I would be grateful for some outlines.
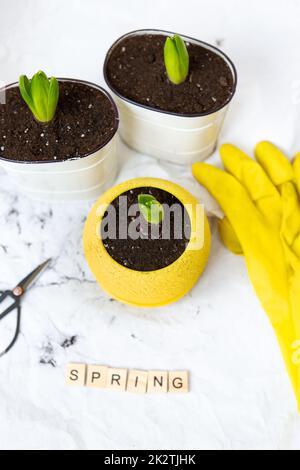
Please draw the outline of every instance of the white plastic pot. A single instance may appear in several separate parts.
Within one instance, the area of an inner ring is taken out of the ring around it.
[[[38,200],[57,201],[95,200],[100,194],[108,189],[112,185],[117,173],[117,169],[116,134],[119,122],[118,113],[116,106],[109,94],[102,88],[89,82],[67,79],[60,79],[60,81],[69,81],[83,83],[89,86],[96,88],[107,96],[115,110],[115,124],[114,133],[110,140],[100,147],[95,151],[80,158],[69,159],[64,161],[34,162],[29,162],[9,160],[9,155],[5,158],[0,159],[0,165],[10,176],[22,192],[31,197]],[[17,86],[16,82],[6,88],[11,88]]]
[[[205,159],[213,152],[217,144],[217,140],[230,102],[234,94],[237,81],[236,69],[230,59],[221,51],[215,47],[198,40],[185,36],[181,37],[187,42],[197,44],[217,54],[224,59],[232,72],[233,80],[233,93],[228,101],[216,111],[192,116],[188,115],[183,116],[177,113],[162,111],[139,104],[123,96],[113,87],[108,78],[107,71],[107,64],[114,49],[127,37],[146,34],[174,35],[174,33],[165,31],[144,29],[128,33],[117,40],[108,51],[104,65],[104,76],[107,84],[111,91],[120,113],[120,135],[127,145],[140,152],[178,164],[188,164]]]

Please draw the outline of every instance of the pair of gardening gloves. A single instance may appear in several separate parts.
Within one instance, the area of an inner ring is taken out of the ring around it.
[[[282,353],[296,396],[299,412],[300,410],[300,199],[300,152],[296,155],[292,164],[279,149],[270,142],[265,141],[257,144],[255,151],[255,161],[233,145],[225,144],[219,149],[226,172],[208,164],[199,163],[193,164],[193,173],[196,178],[212,195],[218,202],[225,214],[225,218],[219,222],[219,232],[224,243],[233,253],[244,255],[250,279],[263,307],[268,315],[276,334]]]

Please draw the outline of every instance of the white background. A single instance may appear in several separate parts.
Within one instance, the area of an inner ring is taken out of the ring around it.
[[[214,223],[212,253],[207,270],[195,289],[179,303],[161,310],[140,311],[111,302],[95,283],[82,256],[81,237],[84,220],[89,208],[88,204],[50,206],[29,201],[17,192],[4,173],[0,173],[0,288],[10,287],[46,257],[53,256],[56,262],[24,299],[22,335],[13,351],[0,360],[0,448],[77,449],[164,449],[300,449],[300,421],[291,389],[273,332],[250,286],[242,258],[233,257],[219,242]],[[138,28],[162,28],[192,36],[214,44],[221,40],[222,48],[235,62],[239,75],[238,91],[231,108],[220,141],[230,141],[251,152],[257,140],[269,139],[281,145],[289,155],[300,149],[300,64],[299,55],[300,33],[300,0],[253,0],[249,2],[229,0],[142,0],[0,0],[1,10],[0,47],[0,81],[15,82],[21,73],[31,75],[40,68],[50,75],[84,79],[103,84],[102,65],[106,50],[119,35]],[[64,385],[64,368],[69,361],[105,364],[118,367],[153,369],[190,369],[192,391],[187,395],[142,396],[84,389],[67,389]],[[179,182],[198,196],[203,193],[190,175],[190,169],[182,170],[134,153],[120,144],[121,171],[119,181],[136,176],[161,176]],[[66,349],[60,345],[72,335],[77,335],[77,343]],[[212,161],[219,161],[216,151]]]

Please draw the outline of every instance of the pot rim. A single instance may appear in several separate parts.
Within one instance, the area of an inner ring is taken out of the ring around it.
[[[234,81],[232,94],[226,102],[213,111],[193,114],[179,114],[181,113],[162,110],[139,103],[124,96],[115,89],[110,83],[107,73],[107,66],[113,49],[124,39],[130,36],[137,35],[140,33],[153,34],[174,35],[174,32],[164,30],[147,28],[145,29],[140,29],[131,31],[119,37],[111,46],[107,52],[106,55],[103,67],[103,73],[105,81],[107,85],[113,93],[123,100],[138,107],[164,114],[170,115],[183,118],[196,118],[205,116],[216,113],[227,106],[231,101],[236,92],[237,82],[237,72],[234,64],[226,54],[218,48],[208,43],[188,36],[182,35],[181,36],[184,40],[192,42],[202,46],[207,49],[212,50],[224,59],[226,63],[230,66]]]
[[[56,79],[61,82],[67,82],[80,83],[96,89],[98,90],[108,98],[113,109],[115,116],[114,124],[114,128],[112,136],[106,139],[102,144],[97,146],[93,151],[86,153],[79,157],[75,157],[59,160],[52,160],[30,161],[26,161],[14,160],[4,157],[0,157],[0,161],[18,164],[28,165],[51,164],[58,164],[81,160],[92,155],[100,150],[106,146],[114,137],[118,129],[119,125],[119,113],[116,104],[111,96],[108,91],[99,85],[85,80],[60,77]],[[10,88],[18,87],[18,82],[14,82],[0,88],[0,93]]]
[[[131,189],[143,187],[147,181],[150,187],[158,189],[162,189],[170,193],[177,198],[187,211],[191,222],[191,228],[193,228],[194,220],[190,212],[186,207],[188,203],[182,199],[184,199],[183,194],[199,203],[199,201],[186,189],[178,184],[164,178],[146,177],[136,177],[117,184],[107,190],[111,192],[109,202],[105,202],[101,210],[101,215],[99,215],[97,226],[97,239],[100,243],[104,254],[114,265],[118,266],[118,269],[125,271],[134,272],[143,276],[152,273],[160,272],[164,270],[168,270],[176,263],[181,262],[181,259],[186,256],[186,253],[190,251],[187,247],[193,242],[191,237],[185,249],[181,255],[171,263],[165,267],[149,271],[142,271],[129,268],[118,262],[109,254],[104,245],[104,241],[98,233],[98,229],[102,222],[104,215],[104,213],[108,206],[118,197],[130,189],[123,191],[123,186],[126,185]],[[171,182],[172,188],[172,193],[171,188],[166,189],[165,184],[169,185]],[[96,206],[98,204],[101,198],[95,203]],[[205,242],[201,249],[202,250],[204,248]],[[206,215],[204,211],[204,219]]]

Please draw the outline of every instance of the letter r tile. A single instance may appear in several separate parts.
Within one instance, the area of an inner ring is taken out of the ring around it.
[[[127,369],[120,369],[108,368],[107,375],[107,388],[114,390],[124,391],[126,390],[127,380]]]

